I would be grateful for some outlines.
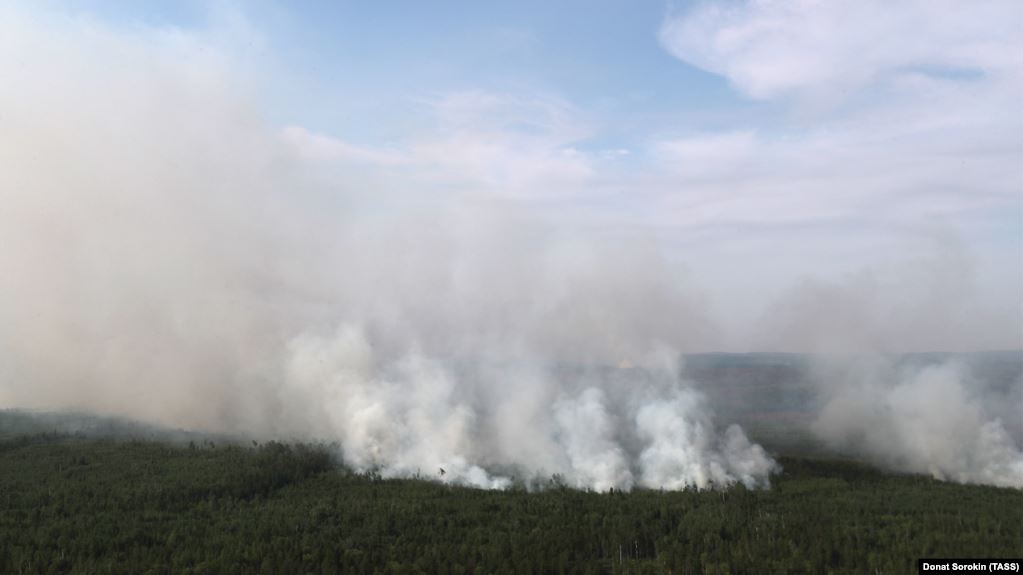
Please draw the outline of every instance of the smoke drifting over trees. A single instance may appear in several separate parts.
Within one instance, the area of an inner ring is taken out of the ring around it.
[[[665,348],[677,350],[710,329],[681,277],[649,246],[598,245],[585,236],[562,237],[549,222],[527,212],[439,193],[414,209],[401,208],[405,192],[351,180],[339,189],[316,184],[285,140],[264,127],[218,65],[196,57],[204,48],[170,36],[152,46],[126,36],[66,23],[66,35],[55,39],[16,17],[4,29],[3,67],[21,81],[5,83],[0,96],[9,115],[0,145],[4,159],[1,265],[5,271],[2,302],[2,400],[6,406],[85,409],[204,429],[337,440],[351,465],[400,475],[444,466],[449,480],[494,487],[508,483],[480,466],[521,466],[528,473],[560,473],[577,487],[629,488],[637,481],[654,487],[766,482],[772,462],[736,429],[719,446],[709,417],[690,401],[671,400],[676,390],[639,388],[616,392],[631,405],[612,405],[600,386],[568,389],[547,368],[560,362],[615,363]],[[513,364],[469,380],[450,367],[457,360]]]
[[[813,430],[828,443],[842,450],[862,455],[889,468],[928,474],[938,479],[1023,488],[1023,458],[1018,437],[1012,438],[1003,418],[1018,422],[1022,382],[1017,380],[1012,390],[995,391],[972,379],[965,366],[952,362],[918,366],[897,366],[888,361],[860,359],[854,362],[835,361],[825,366],[818,377],[824,386],[824,405],[813,425]]]
[[[398,476],[446,470],[443,480],[500,488],[513,476],[558,475],[580,488],[767,486],[775,462],[738,427],[714,419],[706,399],[678,376],[680,352],[716,349],[728,344],[712,314],[707,290],[654,240],[609,236],[482,189],[449,189],[401,165],[385,173],[336,173],[312,161],[290,133],[271,129],[256,111],[255,97],[214,46],[183,34],[116,31],[77,20],[42,21],[13,9],[0,13],[0,391],[0,407],[88,410],[195,429],[337,441],[351,465]],[[1019,485],[1019,446],[973,402],[951,368],[937,368],[903,378],[892,390],[877,393],[867,379],[839,386],[821,415],[820,434],[837,442],[861,433],[869,452],[890,465],[958,480]],[[625,361],[636,366],[607,377],[586,370]]]

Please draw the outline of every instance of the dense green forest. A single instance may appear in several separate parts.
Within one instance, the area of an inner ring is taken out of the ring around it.
[[[740,487],[725,491],[590,493],[553,486],[540,492],[475,490],[419,480],[386,480],[372,474],[355,474],[333,463],[328,448],[274,444],[238,446],[202,441],[178,446],[154,441],[118,441],[59,434],[33,434],[0,438],[0,572],[5,573],[822,573],[907,573],[918,556],[1023,556],[1023,491],[945,483],[918,476],[886,474],[851,462],[782,458],[783,470],[770,490],[750,491]]]

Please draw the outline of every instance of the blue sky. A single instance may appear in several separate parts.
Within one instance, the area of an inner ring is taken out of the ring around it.
[[[19,11],[37,19],[49,41],[82,42],[98,69],[118,60],[103,50],[136,51],[175,81],[196,82],[195,102],[220,102],[222,90],[258,117],[265,130],[304,161],[303,171],[369,197],[388,196],[373,209],[413,210],[443,202],[493,201],[532,211],[565,230],[581,229],[615,241],[625,238],[654,242],[668,259],[686,266],[733,325],[770,320],[772,304],[808,289],[842,309],[863,296],[860,278],[887,295],[879,308],[896,308],[922,289],[934,293],[933,307],[962,316],[1010,318],[994,342],[1019,342],[1023,332],[1023,120],[1017,109],[1023,95],[1023,5],[1010,0],[868,1],[572,2],[121,2],[94,0],[23,4]],[[928,287],[954,280],[961,284],[954,301]],[[126,62],[123,81],[131,85],[147,75]],[[938,275],[920,276],[919,269],[943,269]],[[103,36],[109,47],[89,46]],[[921,318],[938,313],[921,307]]]
[[[667,14],[686,5],[657,2],[519,2],[502,4],[467,2],[346,2],[250,3],[160,2],[131,3],[95,1],[70,3],[74,11],[95,16],[120,26],[144,25],[202,31],[220,37],[239,57],[260,60],[256,65],[267,74],[262,96],[267,99],[268,112],[279,121],[307,125],[366,142],[379,142],[402,134],[401,121],[416,122],[400,113],[418,99],[457,90],[480,90],[498,92],[538,92],[563,97],[598,119],[602,131],[587,143],[613,145],[640,140],[652,132],[688,131],[723,125],[737,111],[757,107],[728,88],[727,80],[688,65],[669,55],[657,37]]]

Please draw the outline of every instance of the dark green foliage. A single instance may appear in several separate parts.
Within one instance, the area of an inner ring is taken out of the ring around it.
[[[480,491],[415,480],[384,480],[331,467],[326,449],[271,443],[254,449],[198,442],[182,448],[147,442],[121,442],[37,436],[0,440],[0,573],[777,573],[911,573],[919,556],[1023,556],[1023,491],[949,484],[915,476],[890,475],[848,462],[783,459],[784,470],[768,491],[648,492],[599,494],[556,488],[541,493]]]

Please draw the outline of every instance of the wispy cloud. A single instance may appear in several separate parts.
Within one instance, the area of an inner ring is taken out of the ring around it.
[[[982,74],[1018,76],[1023,55],[1023,38],[1019,33],[1019,23],[1023,17],[1023,6],[1011,0],[988,0],[966,3],[951,0],[888,2],[879,0],[838,2],[753,0],[733,3],[707,3],[666,19],[659,38],[671,53],[690,64],[727,78],[737,89],[753,99],[816,95],[837,98],[868,86],[916,74],[952,75],[966,71]]]
[[[513,94],[474,90],[452,92],[421,99],[419,103],[425,111],[425,121],[430,127],[388,148],[355,145],[332,136],[316,134],[297,126],[287,128],[282,135],[306,158],[321,161],[354,162],[379,166],[402,166],[414,170],[418,185],[446,186],[487,196],[526,200],[558,199],[580,193],[596,174],[595,162],[604,159],[604,155],[582,152],[575,146],[592,132],[581,111],[562,99],[534,94]]]
[[[405,152],[395,149],[386,149],[370,146],[360,146],[335,137],[316,133],[300,126],[293,125],[282,129],[281,138],[294,149],[301,157],[311,161],[367,164],[378,166],[395,166],[408,164],[412,161]]]

